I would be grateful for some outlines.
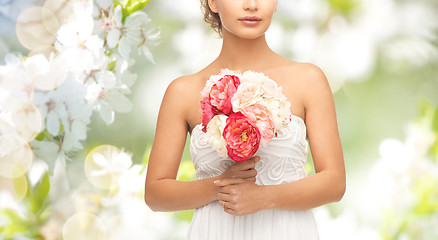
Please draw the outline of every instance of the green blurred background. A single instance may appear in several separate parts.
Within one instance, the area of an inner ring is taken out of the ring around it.
[[[291,59],[303,62],[311,62],[322,68],[327,75],[333,91],[347,172],[347,191],[342,201],[314,210],[321,233],[321,239],[438,239],[438,234],[433,230],[427,234],[418,233],[422,228],[409,229],[409,219],[393,221],[384,214],[375,214],[383,208],[368,206],[377,204],[370,195],[370,172],[382,158],[379,148],[385,139],[397,139],[402,141],[410,135],[406,127],[412,122],[429,120],[433,132],[434,111],[438,101],[438,0],[279,0],[279,7],[267,36],[268,43],[278,53]],[[144,10],[152,20],[151,27],[160,27],[161,41],[157,47],[151,48],[156,62],[152,64],[139,55],[132,70],[139,75],[131,96],[135,108],[128,114],[117,113],[115,123],[108,126],[95,114],[85,143],[86,149],[79,157],[100,144],[111,144],[133,153],[133,162],[140,164],[147,161],[148,153],[153,142],[156,120],[162,97],[167,86],[176,77],[198,71],[210,63],[220,51],[221,41],[203,20],[198,0],[152,0]],[[0,0],[0,21],[1,27],[0,60],[9,52],[21,52],[26,55],[27,50],[21,47],[15,35],[14,22],[19,13],[31,5],[38,5],[43,1],[22,0],[12,1]],[[427,213],[427,223],[438,225],[438,195],[433,184],[426,202],[433,207]],[[181,179],[189,180],[194,178],[187,141],[184,155]],[[192,210],[173,214],[177,222],[189,222]],[[69,164],[73,182],[75,174],[81,175],[82,162]],[[431,164],[436,167],[436,152],[430,149],[429,157]],[[413,213],[400,216],[415,219],[421,213]],[[156,237],[162,239],[173,239],[173,237]],[[187,224],[179,231],[184,232],[187,228]],[[174,229],[171,225],[164,229]],[[438,179],[435,174],[433,181]]]

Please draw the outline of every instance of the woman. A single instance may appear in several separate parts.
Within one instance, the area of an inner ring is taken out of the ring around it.
[[[171,82],[164,95],[158,118],[155,137],[150,157],[145,187],[145,201],[153,211],[177,211],[196,208],[187,239],[277,239],[319,239],[311,209],[332,202],[338,201],[343,197],[345,190],[345,175],[343,155],[337,124],[334,101],[327,79],[320,69],[310,63],[299,63],[282,57],[271,50],[265,41],[265,34],[271,23],[271,19],[277,8],[277,2],[273,0],[201,0],[206,20],[224,38],[220,55],[206,68],[195,74],[178,78]],[[206,147],[202,140],[204,134],[201,130],[200,93],[211,75],[215,75],[225,68],[242,71],[251,70],[264,73],[279,84],[291,105],[292,114],[290,128],[284,135],[273,138],[267,147],[262,148],[248,161],[236,163],[228,158],[221,158],[210,148]],[[198,179],[194,181],[177,181],[176,177],[188,131],[191,136],[191,153]],[[312,153],[316,174],[306,177],[305,169],[309,144]]]

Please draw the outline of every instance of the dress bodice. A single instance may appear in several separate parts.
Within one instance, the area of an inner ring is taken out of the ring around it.
[[[306,131],[306,126],[303,119],[292,114],[292,118],[288,125],[279,132],[276,137],[272,138],[268,145],[262,148],[258,149],[254,156],[260,156],[260,161],[256,163],[255,167],[258,172],[256,179],[256,184],[261,185],[270,185],[287,183],[301,179],[306,176],[306,170],[307,156],[309,152]],[[234,163],[233,159],[221,157],[208,143],[208,137],[202,130],[202,125],[198,124],[194,128],[191,135],[190,146],[190,152],[198,180],[214,177],[220,175],[229,166]]]

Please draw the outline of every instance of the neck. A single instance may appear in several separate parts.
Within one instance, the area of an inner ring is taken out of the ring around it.
[[[223,41],[222,48],[220,54],[215,62],[219,68],[228,68],[232,70],[239,70],[243,71],[261,67],[263,63],[266,63],[265,59],[274,53],[269,47],[266,42],[265,35],[263,35],[255,39],[242,39],[235,35],[228,32],[224,29],[223,36]]]

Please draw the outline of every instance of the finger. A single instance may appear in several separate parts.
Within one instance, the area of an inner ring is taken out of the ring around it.
[[[246,164],[243,166],[247,169],[253,169],[255,168],[255,164],[261,159],[260,156],[255,156],[251,158],[246,161],[242,162]]]
[[[219,192],[218,195],[218,200],[223,201],[230,202],[232,200],[230,195],[228,194],[224,194],[226,193]]]
[[[226,185],[228,186],[221,187],[219,188],[218,193],[229,194],[234,194],[235,192],[235,190],[232,190],[235,188],[231,185]]]
[[[250,178],[246,178],[245,180],[250,182],[254,182],[255,184],[256,180],[256,177],[252,177]]]
[[[228,179],[218,180],[214,181],[214,185],[221,187],[224,187],[229,185],[233,185],[238,184],[243,182],[241,181],[246,181],[240,178],[226,178]]]
[[[250,169],[252,170],[248,170],[243,173],[244,174],[244,178],[254,177],[257,176],[258,171],[255,169]]]
[[[225,208],[226,202],[227,201],[219,200],[218,203],[221,207]]]
[[[224,211],[232,215],[236,216],[240,216],[240,215],[235,209],[231,208],[228,207],[228,203],[227,202],[225,209],[224,207]]]
[[[259,162],[261,158],[259,157],[261,156],[254,156],[251,158],[254,162],[255,163]]]
[[[250,170],[240,171],[239,172],[234,174],[231,178],[239,178],[244,179],[254,177],[257,175],[257,170],[253,169]]]
[[[253,169],[255,167],[255,163],[254,160],[251,160],[250,159],[246,160],[247,161],[237,163],[235,167],[237,170],[242,171]]]

